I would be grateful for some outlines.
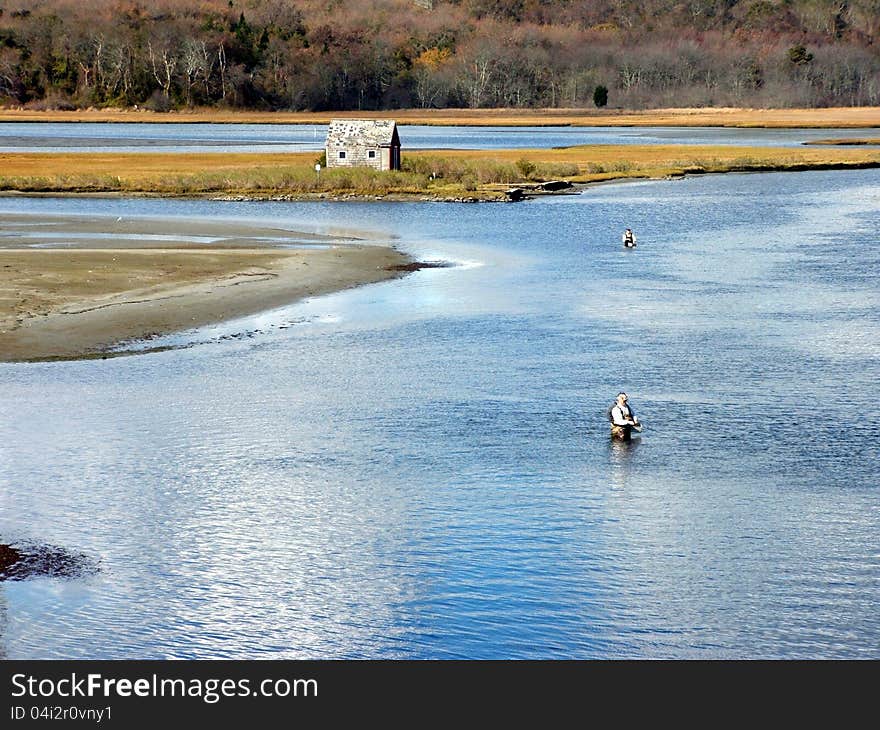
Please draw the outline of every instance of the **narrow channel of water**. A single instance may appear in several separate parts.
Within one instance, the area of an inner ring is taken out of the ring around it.
[[[319,151],[323,149],[327,125],[86,123],[0,123],[0,152],[282,152]],[[680,144],[758,146],[801,146],[805,141],[836,138],[875,138],[880,145],[880,129],[750,129],[699,127],[638,128],[612,127],[439,127],[400,125],[400,135],[404,149],[473,149],[544,148],[591,144]]]

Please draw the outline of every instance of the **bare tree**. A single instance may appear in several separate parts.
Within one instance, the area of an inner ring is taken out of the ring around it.
[[[148,48],[149,56],[153,77],[165,96],[170,98],[172,85],[177,67],[178,60],[172,49],[167,45],[161,46],[158,50],[154,50],[152,41],[148,41]]]
[[[496,71],[497,47],[487,38],[480,38],[472,47],[460,50],[458,54],[458,81],[463,90],[463,94],[470,108],[478,108],[484,106],[487,101],[487,93]]]

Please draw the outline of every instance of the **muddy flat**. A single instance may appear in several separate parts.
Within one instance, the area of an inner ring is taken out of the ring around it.
[[[310,233],[209,223],[108,222],[102,227],[95,221],[3,217],[0,256],[0,359],[10,361],[78,357],[98,354],[119,343],[192,328],[269,309],[306,297],[400,276],[392,267],[408,264],[409,258],[393,248]]]

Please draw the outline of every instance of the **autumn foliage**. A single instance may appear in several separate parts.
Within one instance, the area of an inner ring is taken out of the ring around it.
[[[880,0],[508,0],[296,0],[0,0],[0,104],[49,109],[140,105],[158,111],[199,106],[277,110],[324,110],[401,108],[570,107],[594,106],[597,89],[606,89],[608,107],[722,106],[793,107],[880,105]]]

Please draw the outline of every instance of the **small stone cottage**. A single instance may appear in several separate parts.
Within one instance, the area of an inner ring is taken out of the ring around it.
[[[379,170],[399,170],[401,157],[400,153],[401,147],[395,120],[365,120],[337,119],[330,122],[325,147],[327,168],[365,166]]]

